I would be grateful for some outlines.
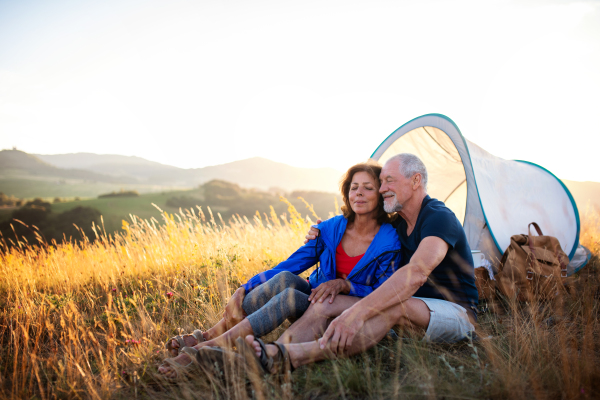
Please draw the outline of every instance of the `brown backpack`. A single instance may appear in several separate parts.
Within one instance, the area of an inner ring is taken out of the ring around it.
[[[539,299],[549,299],[560,293],[563,289],[563,279],[567,277],[567,267],[569,259],[556,238],[551,236],[544,236],[538,224],[533,222],[528,225],[529,235],[515,235],[511,237],[511,243],[503,255],[499,267],[499,272],[496,276],[496,285],[500,292],[509,299],[515,299],[519,301],[531,301]],[[532,224],[536,230],[539,236],[531,235],[531,229]]]

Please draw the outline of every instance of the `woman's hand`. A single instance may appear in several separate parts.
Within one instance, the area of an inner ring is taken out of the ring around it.
[[[331,294],[331,298],[329,301],[330,305],[334,301],[335,297],[340,293],[346,294],[350,292],[351,287],[349,281],[342,279],[336,279],[325,282],[321,284],[316,288],[311,290],[311,294],[308,299],[313,304],[318,301],[322,303]]]
[[[245,314],[242,307],[242,304],[245,297],[245,290],[243,287],[239,287],[234,293],[226,305],[223,317],[226,321],[228,326],[234,326],[245,318]]]

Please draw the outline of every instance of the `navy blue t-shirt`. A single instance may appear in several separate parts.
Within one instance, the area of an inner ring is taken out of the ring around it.
[[[432,271],[427,281],[414,295],[415,297],[434,298],[450,301],[463,306],[476,319],[476,307],[478,303],[478,293],[475,283],[473,259],[464,229],[453,212],[442,202],[427,195],[423,200],[416,224],[410,236],[407,235],[407,222],[402,218],[396,219],[393,224],[397,231],[401,244],[402,264],[406,265],[414,254],[423,239],[430,236],[434,236],[443,239],[450,247],[442,262]]]

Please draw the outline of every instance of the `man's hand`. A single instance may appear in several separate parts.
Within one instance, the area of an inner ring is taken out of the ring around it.
[[[309,240],[313,240],[319,235],[320,231],[316,227],[312,226],[311,227],[308,233],[305,238],[304,244],[308,243]],[[317,225],[321,223],[323,221],[319,219],[317,219],[316,223]]]
[[[338,355],[344,353],[352,344],[356,336],[364,325],[365,321],[360,312],[360,308],[354,306],[344,311],[340,316],[339,316],[332,321],[321,339],[319,339],[320,348],[323,349],[329,344],[329,349]]]
[[[350,292],[351,287],[349,281],[342,279],[336,279],[325,282],[321,284],[316,288],[311,290],[311,294],[308,299],[313,305],[316,301],[322,303],[330,294],[331,296],[329,303],[332,304],[336,296],[340,293],[346,294]]]
[[[242,307],[242,304],[245,297],[245,290],[243,287],[239,287],[234,293],[226,305],[223,317],[226,321],[228,326],[234,326],[245,318],[245,314]]]

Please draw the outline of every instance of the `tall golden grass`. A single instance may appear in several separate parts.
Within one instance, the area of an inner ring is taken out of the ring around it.
[[[96,225],[96,240],[50,246],[18,246],[3,250],[0,269],[0,397],[5,398],[292,398],[394,398],[398,397],[523,398],[570,398],[599,396],[600,382],[598,303],[598,253],[600,249],[600,221],[597,213],[589,212],[583,219],[581,242],[595,252],[591,264],[570,282],[569,294],[549,304],[500,305],[501,314],[487,313],[480,317],[479,341],[455,345],[430,345],[414,340],[386,340],[368,352],[352,359],[328,361],[301,368],[283,381],[268,376],[247,385],[242,374],[222,383],[201,376],[178,384],[169,383],[156,373],[157,365],[167,356],[163,342],[176,333],[208,328],[219,320],[226,300],[241,283],[254,274],[277,264],[299,247],[310,224],[290,205],[288,215],[257,215],[251,220],[238,216],[227,222],[198,210],[186,210],[174,215],[162,213],[163,221],[132,219],[123,223],[124,232],[111,236]]]

